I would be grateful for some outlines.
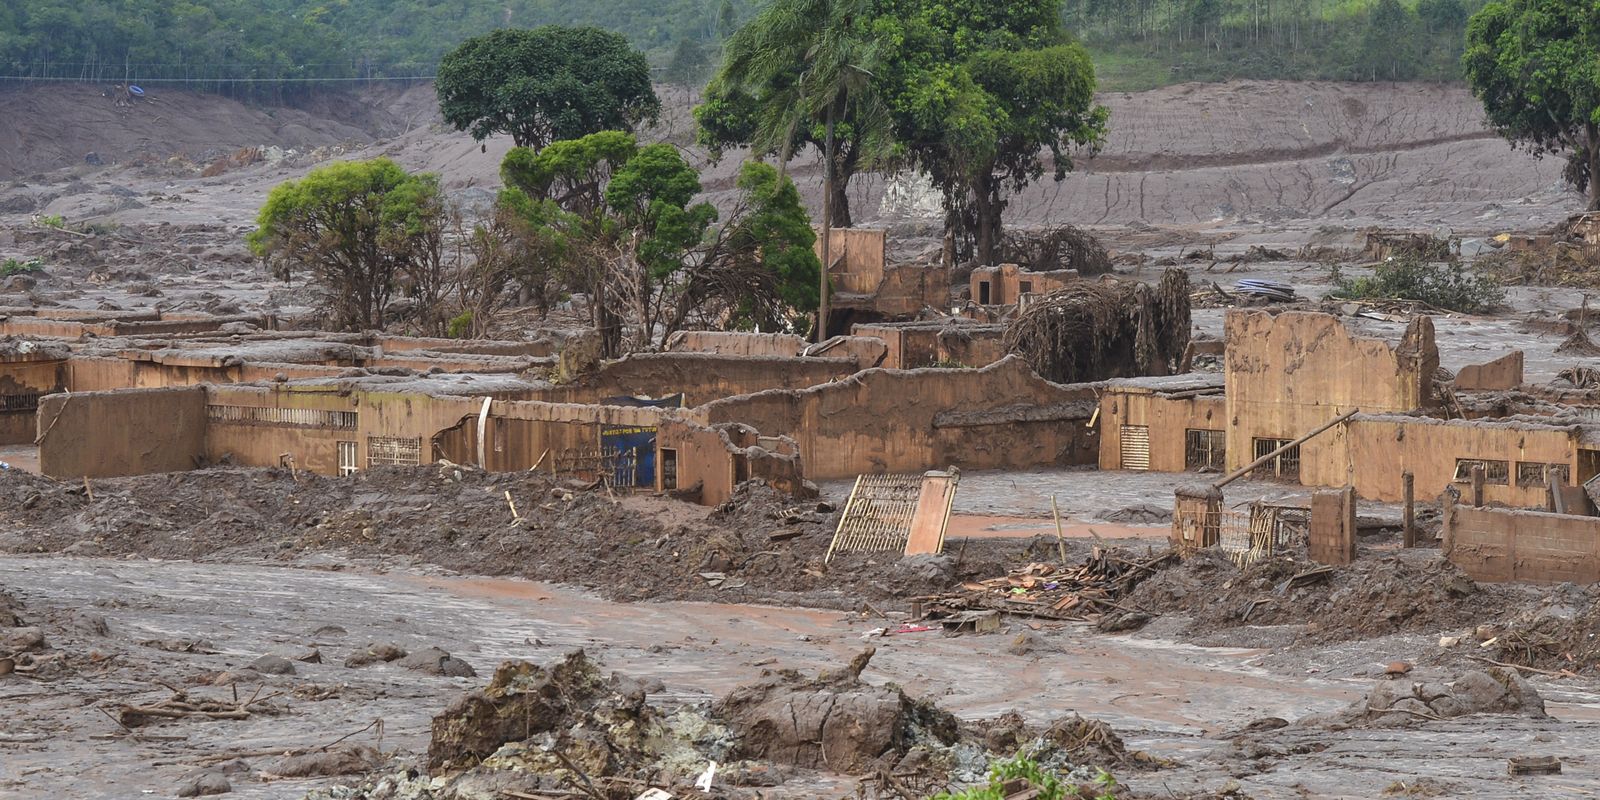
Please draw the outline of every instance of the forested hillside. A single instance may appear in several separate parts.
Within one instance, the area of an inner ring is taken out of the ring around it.
[[[530,27],[545,23],[598,25],[622,33],[649,55],[666,79],[692,84],[702,80],[716,58],[720,43],[762,0],[253,0],[30,0],[0,4],[0,76],[11,79],[132,80],[149,84],[176,81],[237,95],[291,93],[316,81],[431,75],[440,57],[465,38],[502,26]],[[1457,80],[1465,20],[1485,0],[1064,0],[1063,18],[1093,52],[1102,88],[1132,90],[1184,80],[1217,80],[1232,77],[1367,80]]]
[[[1487,0],[1063,0],[1065,23],[1090,45],[1103,87],[1134,90],[1185,80],[1213,81],[1231,78],[1459,81],[1466,22]]]

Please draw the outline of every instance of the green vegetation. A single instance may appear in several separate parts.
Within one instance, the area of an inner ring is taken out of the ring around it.
[[[593,25],[614,31],[663,62],[679,41],[714,42],[729,18],[748,14],[752,0],[591,0],[579,4],[560,0],[253,0],[34,0],[0,4],[0,75],[75,80],[142,82],[147,89],[164,81],[182,81],[190,88],[280,98],[306,90],[312,81],[431,75],[443,56],[466,39],[501,28],[533,28],[544,24]]]
[[[37,219],[38,224],[47,227],[58,229],[64,229],[66,224],[64,218],[60,215],[47,215]]]
[[[550,25],[529,30],[503,29],[468,40],[445,57],[439,67],[436,88],[444,120],[480,141],[494,134],[510,134],[518,147],[540,148],[555,140],[572,139],[605,130],[632,131],[636,124],[654,119],[661,106],[651,85],[649,63],[622,36],[593,27],[571,28]]]
[[[37,258],[26,261],[20,261],[14,258],[7,258],[4,262],[0,262],[0,278],[10,277],[14,275],[25,274],[40,271],[44,268],[42,264]]]
[[[1590,211],[1600,210],[1600,91],[1600,72],[1595,59],[1600,49],[1600,10],[1591,3],[1576,3],[1569,0],[1499,0],[1488,5],[1471,19],[1464,62],[1468,82],[1484,105],[1491,124],[1507,139],[1537,155],[1565,152],[1568,158],[1565,179],[1579,191],[1587,191],[1587,206]]]
[[[888,113],[882,99],[880,40],[871,29],[872,9],[867,0],[776,0],[728,41],[717,79],[718,95],[746,98],[752,123],[743,135],[759,152],[779,151],[780,170],[786,167],[799,129],[822,125],[821,147],[824,165],[821,252],[829,253],[835,196],[844,194],[837,180],[841,126],[849,125],[852,158],[858,157],[863,144],[888,128]],[[819,273],[820,319],[828,319],[828,286]],[[819,342],[827,336],[826,324],[816,329]],[[714,110],[700,115],[714,119]]]
[[[1240,79],[1420,80],[1451,81],[1461,80],[1460,58],[1468,18],[1485,0],[1302,0],[1274,3],[1261,0],[1065,0],[1064,20],[1092,52],[1103,89],[1137,91],[1177,82]]]
[[[1336,268],[1332,276],[1336,287],[1328,296],[1345,299],[1385,299],[1417,301],[1439,309],[1469,313],[1491,310],[1503,303],[1505,295],[1498,282],[1491,276],[1453,259],[1447,262],[1432,262],[1415,255],[1401,255],[1378,264],[1370,277],[1350,278],[1342,276]]]
[[[843,186],[880,149],[897,165],[921,171],[941,192],[958,258],[993,263],[1001,241],[1001,222],[1009,194],[1044,176],[1048,159],[1052,177],[1061,181],[1072,168],[1070,148],[1096,145],[1103,136],[1107,113],[1094,104],[1095,72],[1086,50],[1062,27],[1060,0],[777,0],[730,40],[721,67],[696,115],[702,142],[715,150],[749,142],[758,153],[777,153],[781,164],[790,152],[810,142],[824,150],[828,203],[843,206]],[[834,224],[849,224],[847,212],[827,214]]]
[[[929,800],[1002,800],[1006,796],[1005,783],[1016,780],[1026,780],[1031,788],[1038,791],[1037,800],[1063,800],[1070,798],[1101,800],[1115,800],[1119,785],[1113,776],[1104,770],[1099,770],[1092,784],[1074,785],[1064,780],[1058,775],[1042,768],[1033,760],[1025,755],[1019,755],[1011,759],[996,761],[989,766],[988,783],[955,793],[940,793]]]
[[[731,31],[771,0],[459,0],[447,3],[428,0],[34,0],[0,4],[0,75],[109,82],[129,80],[151,89],[170,79],[192,88],[280,99],[305,91],[317,81],[431,75],[446,54],[465,40],[501,28],[533,28],[547,24],[600,27],[621,34],[656,65],[670,67],[660,76],[683,85],[699,86]],[[1466,20],[1485,0],[1115,0],[1066,0],[1060,20],[1092,52],[1105,90],[1136,90],[1178,81],[1253,78],[1384,80],[1458,80]],[[966,21],[981,28],[984,15]]]
[[[674,332],[696,323],[722,328],[755,327],[770,330],[795,327],[799,315],[816,308],[820,264],[811,249],[815,239],[794,185],[768,165],[745,164],[738,179],[739,195],[726,222],[714,228],[718,213],[710,204],[692,202],[702,189],[697,172],[668,143],[639,146],[631,133],[606,131],[552,143],[543,149],[512,148],[501,166],[507,187],[498,198],[499,213],[515,220],[513,236],[531,250],[545,254],[543,278],[550,286],[588,294],[592,322],[606,356],[655,347]]]
[[[246,239],[253,252],[265,260],[277,278],[288,281],[298,274],[319,291],[332,325],[341,330],[383,329],[390,299],[401,280],[424,291],[437,292],[438,280],[429,273],[438,269],[445,225],[444,201],[435,175],[411,175],[387,158],[366,161],[338,162],[314,169],[303,178],[274,187],[258,216],[259,228]]]

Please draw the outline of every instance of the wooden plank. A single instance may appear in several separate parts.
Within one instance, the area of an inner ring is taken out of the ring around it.
[[[929,472],[924,476],[917,503],[910,521],[907,539],[904,549],[905,555],[936,554],[942,552],[950,511],[959,480],[957,475],[943,472]]]

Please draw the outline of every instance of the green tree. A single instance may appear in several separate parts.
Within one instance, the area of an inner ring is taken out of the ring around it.
[[[1413,76],[1418,50],[1414,27],[1417,21],[1412,12],[1397,0],[1376,0],[1369,9],[1367,29],[1362,36],[1361,61],[1367,66],[1367,79],[1403,80]]]
[[[679,39],[663,76],[668,83],[688,88],[697,86],[703,81],[710,64],[710,60],[703,45],[690,34]]]
[[[1061,27],[1060,0],[877,0],[880,9],[873,26],[887,54],[882,80],[894,117],[894,140],[906,163],[926,173],[942,192],[947,215],[947,232],[958,240],[958,252],[989,264],[997,256],[1008,192],[1019,191],[1050,169],[1058,182],[1072,169],[1071,147],[1097,146],[1103,137],[1108,112],[1094,103],[1095,73],[1087,51]]]
[[[480,141],[496,133],[510,134],[517,146],[539,149],[553,141],[576,138],[603,130],[631,131],[638,124],[655,119],[661,106],[651,84],[649,62],[620,35],[591,27],[573,28],[548,25],[533,29],[503,29],[465,41],[441,61],[435,86],[444,120]]]
[[[850,125],[858,147],[888,120],[874,80],[879,58],[879,45],[870,30],[870,0],[774,0],[727,42],[717,81],[724,92],[743,93],[757,101],[749,141],[758,152],[780,151],[780,164],[787,163],[798,129],[813,122],[820,122],[824,182],[820,248],[826,257],[830,252],[841,123]],[[819,278],[819,323],[815,332],[819,341],[828,336],[829,291],[825,267]]]
[[[333,325],[340,329],[381,329],[397,280],[436,267],[445,206],[436,175],[410,174],[386,158],[367,161],[338,162],[314,169],[302,179],[286,182],[272,189],[258,217],[258,229],[247,235],[247,243],[281,281],[302,273],[316,289]]]
[[[1470,87],[1482,102],[1491,125],[1515,147],[1525,148],[1536,156],[1564,151],[1568,159],[1565,177],[1579,192],[1587,191],[1587,209],[1600,210],[1600,104],[1600,10],[1589,0],[1498,0],[1483,7],[1469,22],[1463,63]]]
[[[716,324],[721,327],[770,331],[789,329],[804,330],[797,317],[818,309],[820,262],[814,250],[816,237],[794,183],[770,165],[758,162],[745,162],[736,183],[739,193],[726,223],[692,269],[694,274],[678,297],[672,329],[682,329],[694,314],[700,314],[700,324]]]

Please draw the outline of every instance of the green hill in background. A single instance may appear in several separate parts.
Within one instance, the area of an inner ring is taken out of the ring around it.
[[[542,24],[595,25],[623,33],[659,67],[661,78],[691,85],[703,81],[729,28],[751,15],[759,0],[228,0],[29,0],[0,5],[0,76],[6,79],[170,82],[242,96],[289,96],[323,82],[431,75],[439,58],[462,40],[497,27],[530,27]],[[1238,78],[1459,81],[1461,44],[1467,18],[1484,0],[1063,0],[1063,18],[1093,52],[1103,89],[1132,91],[1182,81]]]

